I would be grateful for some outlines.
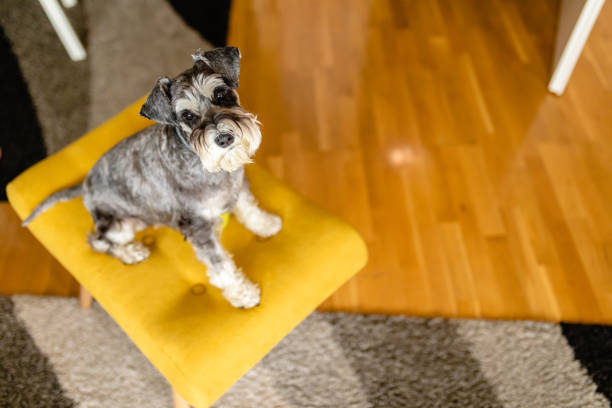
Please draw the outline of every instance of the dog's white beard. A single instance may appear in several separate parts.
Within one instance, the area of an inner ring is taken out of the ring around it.
[[[211,172],[226,171],[230,172],[236,170],[242,166],[252,162],[251,158],[255,153],[261,142],[261,133],[259,127],[259,123],[254,115],[245,112],[239,115],[237,119],[224,118],[220,120],[215,124],[209,124],[201,136],[192,141],[193,148],[199,156],[205,170]],[[234,142],[227,148],[222,148],[215,143],[215,139],[219,134],[231,133],[234,137]]]

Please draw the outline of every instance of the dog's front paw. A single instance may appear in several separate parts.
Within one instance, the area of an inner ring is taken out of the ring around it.
[[[117,256],[123,263],[128,264],[135,264],[141,262],[145,260],[150,256],[150,252],[148,248],[139,242],[134,241],[127,244],[116,247],[113,251],[113,255]]]
[[[241,283],[233,285],[224,289],[223,292],[223,296],[235,307],[248,309],[259,305],[260,301],[260,288],[255,284],[245,279]]]
[[[259,236],[263,238],[268,238],[277,234],[281,230],[282,226],[282,219],[278,216],[272,214],[266,213],[262,220],[261,224],[258,229],[259,230],[255,233]]]

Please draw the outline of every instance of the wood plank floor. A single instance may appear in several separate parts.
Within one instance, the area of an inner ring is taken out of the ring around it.
[[[229,43],[241,47],[243,58],[240,92],[242,103],[263,121],[264,141],[256,159],[302,193],[352,223],[366,239],[371,254],[368,266],[321,307],[326,310],[401,313],[415,315],[538,319],[612,323],[612,5],[606,3],[563,97],[555,97],[545,91],[550,73],[558,2],[550,0],[536,2],[508,1],[355,1],[351,0],[251,1],[235,0],[233,8]],[[74,282],[41,250],[25,232],[18,231],[7,207],[0,206],[0,229],[8,232],[9,244],[0,248],[0,291],[59,292],[74,293]],[[11,261],[17,252],[29,261]]]
[[[0,202],[0,294],[26,294],[68,296],[77,296],[79,285],[74,279],[48,252],[27,229],[21,227],[19,218],[7,202]]]
[[[244,50],[240,92],[243,103],[258,114],[264,125],[264,144],[257,158],[302,193],[351,222],[366,239],[371,253],[368,267],[324,304],[323,309],[424,315],[612,322],[612,5],[606,4],[563,98],[554,97],[545,91],[550,73],[558,3],[554,1],[525,2],[517,1],[256,1],[235,1],[229,42]]]

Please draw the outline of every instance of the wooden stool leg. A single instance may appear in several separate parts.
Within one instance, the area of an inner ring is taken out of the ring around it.
[[[91,307],[92,301],[92,296],[81,284],[79,291],[80,306],[84,309],[88,309]]]
[[[174,388],[173,387],[173,392],[174,408],[191,408],[191,406],[178,394]]]

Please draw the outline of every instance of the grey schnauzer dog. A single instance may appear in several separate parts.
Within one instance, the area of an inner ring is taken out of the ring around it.
[[[241,108],[237,91],[241,55],[236,47],[225,47],[206,52],[198,50],[193,56],[193,67],[174,78],[160,78],[139,113],[157,123],[121,141],[102,156],[89,172],[82,184],[55,193],[42,202],[22,224],[27,225],[38,215],[56,203],[82,196],[84,204],[94,221],[94,230],[87,239],[94,251],[110,254],[127,264],[139,263],[149,257],[149,250],[134,239],[135,233],[151,225],[166,225],[182,233],[194,248],[197,258],[206,265],[210,284],[221,289],[224,297],[235,307],[249,308],[260,303],[260,288],[248,280],[219,242],[218,227],[221,215],[230,212],[249,230],[261,237],[269,237],[281,230],[282,222],[280,218],[259,208],[245,176],[244,165],[250,162],[261,141],[259,123],[254,115]]]

